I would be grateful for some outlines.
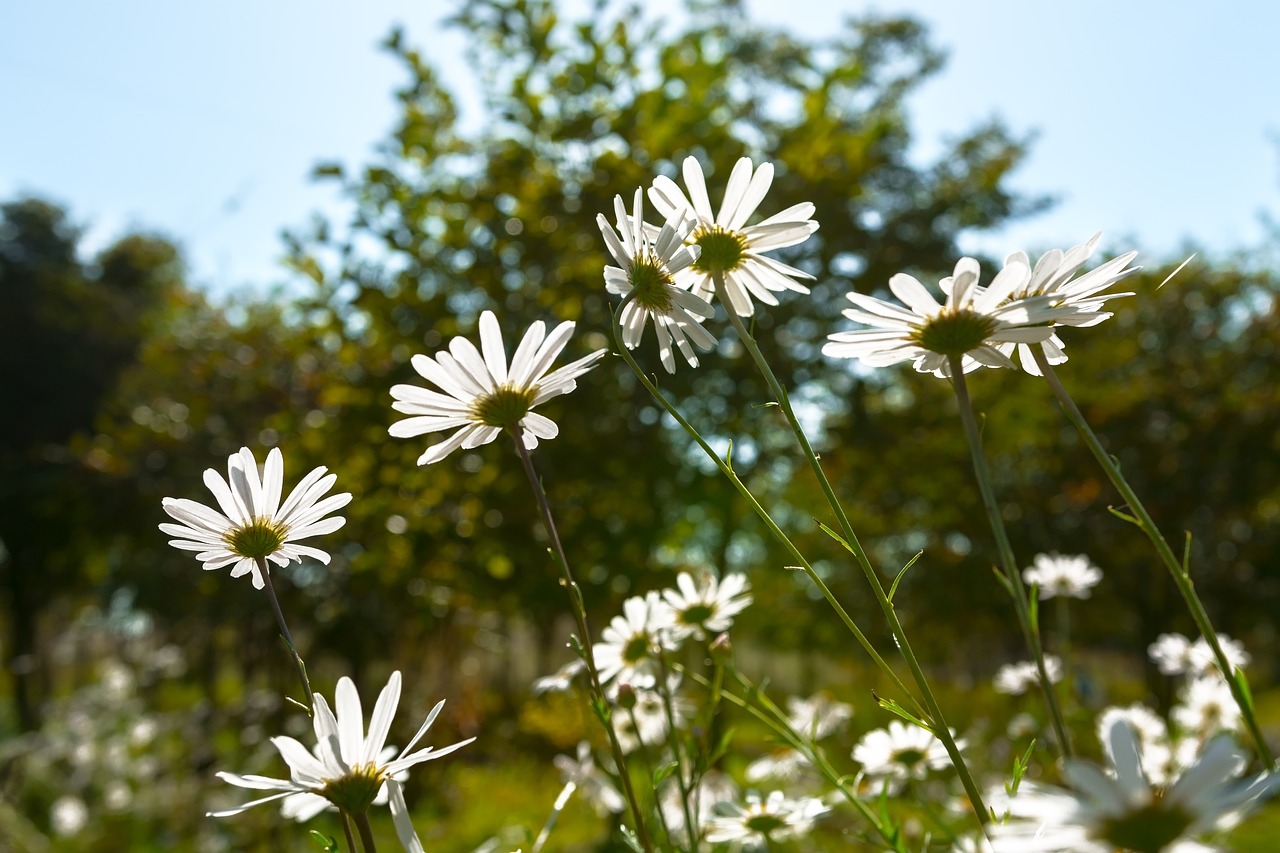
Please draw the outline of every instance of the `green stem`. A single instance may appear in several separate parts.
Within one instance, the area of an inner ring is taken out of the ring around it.
[[[627,769],[624,755],[610,720],[609,706],[594,660],[594,652],[581,591],[572,573],[558,533],[546,494],[536,473],[529,453],[517,431],[513,429],[510,433],[539,507],[543,520],[553,544],[553,554],[563,574],[562,582],[570,593],[571,606],[581,638],[583,657],[593,698],[597,705],[597,712],[605,729],[624,793],[632,812],[637,837],[647,853],[653,853],[653,846]]]
[[[361,813],[354,816],[354,820],[361,839],[364,853],[376,853],[376,844],[368,818],[366,813]]]
[[[350,817],[346,811],[340,811],[341,822],[344,834],[350,853],[357,853],[357,845],[352,830]]]
[[[660,674],[659,687],[677,766],[675,771],[685,819],[686,830],[689,837],[690,851],[698,850],[698,828],[693,818],[690,808],[689,787],[685,779],[685,768],[689,768],[690,781],[693,780],[692,763],[685,755],[674,717],[673,698],[667,678],[667,669],[665,656],[659,653]]]
[[[994,492],[987,462],[962,367],[962,356],[950,356],[951,378],[984,509],[996,540],[1003,575],[1014,602],[1016,614],[1026,642],[1037,668],[1041,689],[1047,705],[1062,757],[1072,757],[1072,747],[1055,690],[1049,679],[1038,627],[1033,621],[1029,597],[1011,547]]]
[[[790,403],[788,394],[771,369],[753,338],[724,295],[723,273],[718,271],[713,274],[716,292],[736,332],[763,376],[796,437],[806,459],[840,525],[845,540],[866,578],[890,628],[900,652],[907,664],[926,704],[932,731],[942,743],[955,767],[980,823],[985,826],[991,819],[975,780],[969,770],[922,668],[911,647],[905,632],[876,572],[860,543]]]
[[[1258,723],[1251,699],[1243,684],[1244,675],[1233,668],[1224,651],[1214,628],[1194,586],[1187,567],[1176,557],[1140,500],[1120,471],[1119,467],[1107,452],[1061,383],[1039,347],[1033,347],[1035,360],[1069,421],[1073,424],[1113,484],[1123,497],[1137,524],[1148,537],[1161,560],[1169,571],[1200,632],[1209,645],[1240,710],[1260,756],[1269,770],[1276,770],[1276,763]]]
[[[267,561],[260,557],[256,559],[258,569],[264,580],[264,588],[275,615],[281,632],[281,636],[292,656],[295,667],[304,691],[306,702],[305,706],[309,716],[313,713],[314,698],[307,674],[305,665],[292,638],[276,595],[274,589]]]
[[[731,462],[724,459],[715,451],[645,374],[618,338],[615,322],[615,338],[621,355],[642,384],[667,412],[682,426],[749,504],[774,537],[816,586],[847,628],[877,666],[906,697],[921,716],[925,716],[924,709],[892,668],[883,658],[858,627],[822,579],[795,545],[777,525],[732,468]]]

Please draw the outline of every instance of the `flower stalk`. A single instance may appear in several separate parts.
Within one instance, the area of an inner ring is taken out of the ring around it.
[[[1038,629],[1032,618],[1030,600],[1015,559],[995,496],[989,470],[962,366],[961,357],[953,354],[950,358],[951,378],[983,505],[995,538],[1001,562],[1001,571],[1013,600],[1017,618],[1038,673],[1038,678],[1051,719],[1061,756],[1068,759],[1072,756],[1071,742],[1057,697],[1048,673],[1042,644]]]
[[[737,334],[759,369],[795,435],[805,457],[838,521],[845,541],[863,572],[888,623],[899,650],[910,669],[927,707],[931,730],[942,742],[959,776],[980,823],[985,826],[991,819],[978,787],[963,758],[920,664],[913,652],[895,609],[865,551],[859,543],[848,517],[838,499],[790,403],[788,394],[771,369],[746,326],[733,310],[726,310],[727,314]],[[714,271],[713,276],[717,296],[727,305],[723,271]]]
[[[1243,675],[1234,668],[1225,654],[1217,633],[1196,591],[1187,566],[1177,558],[1144,506],[1070,396],[1042,352],[1036,350],[1034,354],[1036,361],[1066,417],[1077,430],[1112,483],[1125,500],[1133,522],[1146,534],[1160,559],[1169,571],[1200,632],[1207,642],[1239,708],[1260,757],[1268,770],[1275,770],[1277,765],[1258,723],[1252,701],[1243,683]]]
[[[581,638],[584,662],[591,691],[608,738],[612,755],[618,769],[618,775],[635,822],[635,833],[646,853],[653,853],[653,847],[633,785],[626,767],[625,757],[609,717],[608,702],[595,664],[593,647],[581,590],[572,573],[558,533],[546,494],[519,432],[515,428],[509,429],[553,545],[552,553],[563,575],[562,581],[570,594],[571,606]]]
[[[264,588],[271,605],[279,626],[282,638],[292,656],[294,664],[304,692],[305,702],[305,707],[309,716],[313,715],[314,696],[307,674],[305,664],[299,653],[293,640],[274,589],[267,561],[259,556],[256,561],[264,583]]]

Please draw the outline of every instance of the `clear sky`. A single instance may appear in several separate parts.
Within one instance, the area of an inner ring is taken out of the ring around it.
[[[158,0],[44,0],[0,4],[0,200],[31,192],[63,203],[89,230],[90,245],[101,245],[131,227],[158,228],[184,245],[194,280],[217,292],[282,281],[280,230],[303,224],[316,210],[343,219],[346,210],[335,196],[307,179],[313,164],[326,159],[359,166],[392,125],[400,68],[376,46],[395,22],[464,92],[468,75],[457,36],[440,25],[453,2],[396,0],[163,3]],[[886,0],[876,3],[747,1],[756,19],[819,38],[851,12],[911,13],[930,23],[934,42],[949,52],[948,65],[911,102],[921,160],[938,153],[940,141],[996,114],[1014,130],[1038,133],[1028,164],[1016,174],[1014,186],[1060,197],[1056,210],[966,245],[994,252],[1074,244],[1103,229],[1112,245],[1137,248],[1146,256],[1167,257],[1189,239],[1223,252],[1260,242],[1259,211],[1280,212],[1280,52],[1280,4],[1156,0],[1045,2],[1022,0]],[[679,0],[650,0],[649,9],[673,15]],[[587,0],[570,0],[569,9],[585,9]]]

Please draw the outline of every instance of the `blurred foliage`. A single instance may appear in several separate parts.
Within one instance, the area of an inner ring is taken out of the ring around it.
[[[0,207],[0,398],[14,415],[0,419],[0,561],[13,714],[0,710],[0,734],[29,731],[98,681],[93,666],[68,667],[54,648],[79,613],[145,614],[150,634],[185,651],[183,674],[146,704],[186,718],[158,730],[175,744],[153,779],[210,779],[214,768],[275,774],[278,764],[261,740],[290,721],[278,687],[293,684],[270,611],[248,583],[201,571],[157,531],[164,495],[207,500],[200,476],[240,447],[283,447],[288,486],[322,464],[354,495],[345,529],[325,539],[334,562],[279,571],[281,599],[319,691],[347,673],[364,687],[406,670],[406,710],[449,697],[432,737],[483,735],[454,768],[413,778],[409,798],[440,830],[438,849],[470,849],[496,829],[471,799],[497,796],[499,769],[519,749],[524,790],[490,799],[534,831],[556,791],[547,759],[572,745],[581,717],[522,703],[530,680],[566,660],[567,607],[527,485],[505,439],[420,470],[422,442],[389,439],[391,385],[419,380],[408,360],[474,331],[481,310],[496,310],[510,345],[534,319],[579,323],[565,360],[610,344],[610,306],[600,274],[606,257],[594,216],[693,154],[719,187],[739,156],[773,161],[779,170],[761,215],[812,200],[822,230],[779,257],[815,275],[812,293],[757,312],[755,334],[804,415],[858,531],[886,576],[923,549],[896,600],[917,650],[958,698],[1021,650],[1010,610],[991,575],[993,552],[947,383],[906,371],[869,372],[819,356],[848,291],[877,292],[901,269],[933,281],[953,268],[959,238],[1038,211],[1046,202],[1008,189],[1026,142],[995,121],[959,133],[931,163],[913,150],[908,98],[942,63],[919,22],[862,16],[819,44],[753,26],[738,3],[691,3],[687,20],[656,22],[630,7],[603,4],[585,21],[566,21],[540,0],[470,0],[455,7],[486,99],[479,116],[462,115],[450,86],[399,31],[384,44],[406,71],[398,123],[369,166],[318,166],[350,199],[352,218],[290,235],[290,266],[309,287],[266,302],[213,303],[184,285],[180,256],[163,238],[131,234],[86,262],[66,212],[29,199]],[[1191,531],[1193,575],[1216,623],[1255,650],[1254,686],[1272,682],[1273,614],[1280,603],[1280,446],[1275,272],[1258,263],[1197,262],[1159,290],[1170,264],[1129,280],[1136,292],[1102,328],[1069,332],[1062,377],[1171,540]],[[870,686],[843,630],[734,493],[652,404],[619,359],[608,359],[545,409],[562,431],[534,454],[598,631],[624,597],[665,584],[677,568],[747,571],[760,603],[741,622],[785,690],[809,689],[834,674],[871,728]],[[1078,668],[1076,720],[1087,732],[1092,709],[1137,686],[1146,644],[1163,630],[1191,630],[1180,603],[1141,535],[1106,511],[1116,498],[1038,380],[1008,371],[981,371],[971,380],[1015,550],[1027,565],[1037,551],[1087,552],[1107,574],[1090,603],[1074,608],[1073,643],[1098,652]],[[735,467],[801,546],[875,642],[892,647],[860,577],[813,521],[828,512],[750,361],[719,318],[720,347],[697,369],[659,377],[664,390],[715,444],[734,443]],[[182,791],[164,816],[116,814],[107,833],[66,842],[79,850],[139,849],[155,838],[180,846],[286,849],[300,837],[264,808],[210,828],[204,792]],[[21,747],[0,757],[0,792],[32,813],[30,832],[46,833],[60,765],[23,766]],[[986,693],[960,713],[963,728],[1008,711]],[[592,825],[568,818],[564,837],[592,843]],[[94,806],[106,793],[86,781],[78,793]],[[636,355],[657,370],[650,338]]]

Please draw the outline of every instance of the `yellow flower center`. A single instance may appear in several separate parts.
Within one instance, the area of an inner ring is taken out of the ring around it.
[[[1120,848],[1138,853],[1159,853],[1181,836],[1193,821],[1193,817],[1178,806],[1168,807],[1162,802],[1161,792],[1157,792],[1156,797],[1151,803],[1105,821],[1094,837]]]
[[[645,250],[636,257],[629,272],[629,278],[635,303],[656,313],[664,314],[670,311],[673,302],[669,288],[674,285],[673,278],[662,261]]]
[[[725,229],[718,225],[699,225],[690,236],[691,241],[700,247],[701,253],[694,265],[695,270],[708,274],[722,273],[736,269],[741,263],[747,251],[747,239],[743,233]]]
[[[240,556],[257,559],[269,557],[283,545],[288,532],[287,526],[273,522],[266,517],[257,517],[244,525],[231,528],[224,536],[229,549]]]
[[[924,349],[947,356],[960,356],[983,345],[996,329],[996,322],[987,315],[966,309],[952,312],[944,312],[930,319],[911,335],[911,340]]]
[[[474,418],[485,425],[502,428],[512,428],[517,426],[530,409],[536,394],[536,389],[521,389],[510,386],[504,386],[475,401],[472,412]]]
[[[382,784],[388,777],[381,771],[376,763],[371,762],[353,767],[344,777],[328,781],[318,793],[344,812],[353,815],[363,814],[373,802]]]

